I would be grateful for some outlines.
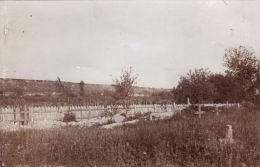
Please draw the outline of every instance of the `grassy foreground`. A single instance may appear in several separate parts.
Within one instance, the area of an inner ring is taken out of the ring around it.
[[[256,166],[259,158],[259,139],[260,113],[256,110],[251,111],[245,110],[237,110],[230,112],[222,113],[218,116],[212,113],[206,114],[200,119],[190,114],[175,115],[170,120],[150,121],[142,121],[134,125],[129,125],[109,130],[98,128],[89,128],[69,127],[61,129],[43,130],[25,130],[17,132],[0,132],[1,156],[0,160],[4,162],[6,166],[11,166],[19,164],[25,164],[33,166],[44,165],[91,166],[172,166],[176,167],[181,166],[199,166],[203,167],[210,166],[227,166],[231,159],[232,166],[240,166],[245,163],[248,166]],[[227,124],[232,125],[235,143],[231,146],[221,144],[217,139],[226,137],[224,129]]]

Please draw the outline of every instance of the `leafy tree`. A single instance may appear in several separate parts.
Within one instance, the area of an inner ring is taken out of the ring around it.
[[[80,85],[80,96],[84,96],[85,94],[84,89],[84,85],[85,85],[84,81],[81,81],[79,85]]]
[[[138,75],[137,74],[133,74],[133,70],[132,67],[129,67],[129,68],[122,70],[121,74],[119,78],[114,80],[114,83],[115,93],[113,96],[115,100],[115,102],[123,103],[125,105],[129,105],[129,103],[132,96],[133,98],[134,92],[134,83],[135,85],[138,77]]]
[[[243,96],[243,94],[239,90],[241,89],[239,84],[231,77],[229,75],[215,74],[211,74],[213,75],[209,76],[209,82],[210,82],[214,85],[215,91],[213,99],[213,102],[218,103],[224,103],[228,101],[231,102],[239,102]]]
[[[260,104],[260,61],[258,61],[258,69],[257,82],[256,97],[255,101],[256,99],[256,103]]]
[[[201,69],[196,69],[193,71],[189,70],[189,71],[185,76],[181,76],[180,80],[177,87],[173,89],[174,96],[178,103],[186,103],[188,97],[192,103],[200,103],[211,102],[213,101],[213,97],[215,93],[215,89],[213,84],[209,81],[209,77],[212,73],[207,69],[199,68]]]
[[[238,48],[230,48],[225,50],[224,61],[224,66],[227,67],[226,74],[232,77],[237,83],[241,85],[241,90],[246,100],[251,100],[255,93],[257,86],[257,74],[258,70],[257,69],[258,61],[259,61],[255,56],[255,52],[251,49],[247,49],[247,48],[243,46],[239,46]]]

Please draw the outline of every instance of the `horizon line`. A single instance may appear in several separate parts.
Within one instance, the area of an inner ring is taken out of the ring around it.
[[[6,80],[4,79],[9,80],[22,80],[37,81],[47,81],[56,82],[56,80],[37,79],[33,79],[19,78],[6,78],[0,77],[0,81],[1,79]],[[148,88],[155,89],[165,89],[170,90],[173,88],[160,88],[152,87],[140,86],[136,85],[132,87]],[[113,86],[113,84],[109,84],[95,83],[88,83],[82,80],[84,83],[84,84],[95,85],[109,85]],[[61,80],[61,82],[72,83],[78,83],[78,84],[81,82],[77,82],[69,81]]]

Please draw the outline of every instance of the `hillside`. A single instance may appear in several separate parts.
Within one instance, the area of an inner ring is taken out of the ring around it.
[[[15,93],[16,92],[21,92],[25,95],[33,95],[37,94],[44,95],[50,95],[56,92],[57,92],[57,81],[41,80],[32,80],[22,79],[0,78],[0,91],[7,95],[7,96]],[[108,90],[110,91],[114,89],[112,85],[102,84],[90,84],[86,83],[85,82],[84,87],[85,94],[90,94],[95,92],[98,93],[103,93]],[[135,92],[135,96],[148,96],[155,92],[166,91],[169,89],[146,88],[148,87],[135,87],[134,92]],[[76,95],[78,95],[80,90],[80,86],[79,83],[67,82],[62,82],[63,85],[70,90],[70,92]]]

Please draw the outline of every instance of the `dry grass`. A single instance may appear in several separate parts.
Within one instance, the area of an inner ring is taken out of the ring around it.
[[[2,159],[8,167],[16,164],[28,164],[35,166],[42,164],[46,164],[55,165],[59,164],[75,166],[164,166],[171,164],[178,166],[225,166],[232,151],[232,166],[239,166],[243,163],[253,166],[258,158],[259,136],[259,127],[260,113],[255,110],[250,112],[246,110],[237,110],[232,112],[220,113],[219,118],[215,115],[211,114],[204,115],[201,120],[190,114],[175,115],[171,119],[156,121],[142,121],[133,125],[129,125],[109,130],[103,129],[96,127],[90,128],[68,127],[62,129],[42,130],[25,130],[17,132],[0,132],[1,134]],[[225,136],[224,131],[226,124],[232,124],[235,142],[233,147],[219,144],[218,139]]]

